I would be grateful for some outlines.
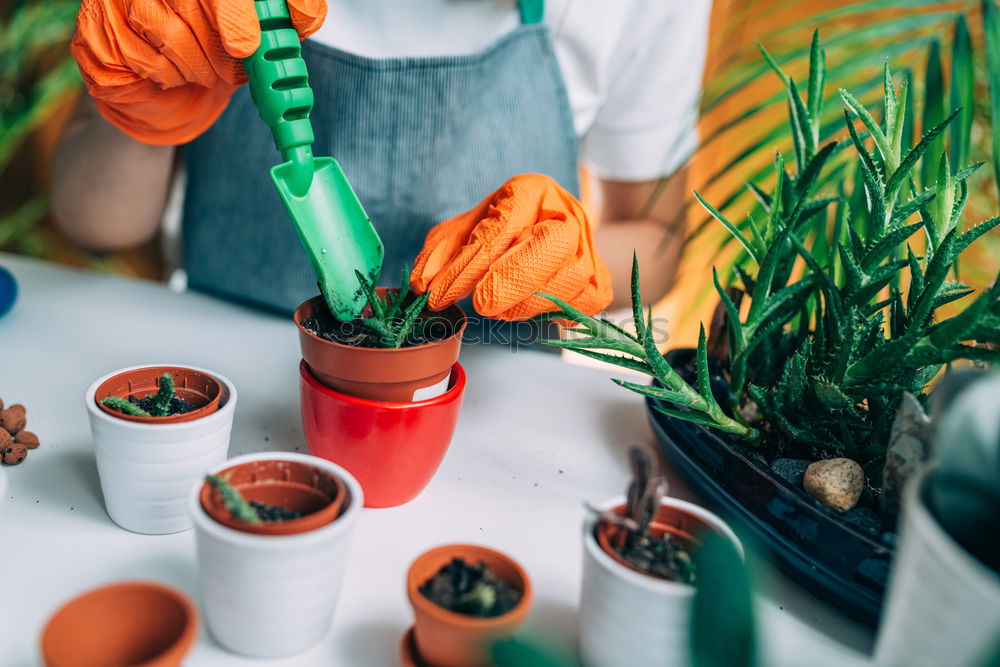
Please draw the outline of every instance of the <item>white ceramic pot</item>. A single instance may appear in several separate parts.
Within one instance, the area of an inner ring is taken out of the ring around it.
[[[924,500],[927,476],[921,475],[910,481],[904,493],[903,522],[876,646],[875,661],[877,665],[916,667],[966,666],[975,664],[985,651],[993,647],[1000,632],[1000,575],[983,564],[952,539],[930,512]]]
[[[202,507],[199,498],[200,482],[190,491],[189,504],[195,522],[202,607],[210,632],[221,645],[233,652],[257,658],[276,658],[301,652],[317,643],[330,628],[347,566],[350,544],[356,522],[364,503],[361,486],[346,470],[324,459],[308,455],[284,452],[264,452],[234,458],[213,468],[212,473],[242,463],[263,460],[284,460],[301,462],[327,471],[344,481],[348,494],[340,518],[311,532],[284,536],[256,535],[229,528],[213,520]]]
[[[101,486],[107,511],[113,521],[127,530],[148,534],[164,534],[180,532],[193,527],[187,504],[187,495],[195,481],[201,479],[205,471],[226,459],[237,398],[236,388],[229,380],[213,371],[174,364],[149,364],[117,370],[95,381],[88,389],[84,397],[89,416]],[[95,392],[102,383],[114,375],[145,366],[171,366],[189,368],[210,374],[222,383],[220,406],[216,412],[192,421],[166,424],[145,424],[119,419],[102,411],[95,402]]]
[[[627,568],[608,555],[599,545],[594,534],[597,518],[591,514],[583,525],[584,561],[579,630],[580,657],[586,667],[620,667],[626,665],[690,665],[690,623],[694,588],[686,584],[659,579]],[[674,498],[663,498],[662,505],[682,511],[690,517],[690,525],[699,524],[728,538],[742,555],[742,547],[732,530],[714,514],[694,504]],[[600,505],[598,509],[610,509],[625,503],[625,497],[618,497]]]

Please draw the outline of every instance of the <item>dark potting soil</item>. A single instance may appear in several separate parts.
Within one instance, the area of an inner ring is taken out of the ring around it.
[[[310,333],[325,340],[353,347],[384,348],[381,338],[375,330],[365,324],[361,318],[348,322],[343,322],[335,318],[323,304],[319,304],[312,315],[303,322],[303,327]],[[404,340],[401,347],[411,347],[444,340],[454,335],[454,324],[446,318],[426,310],[415,323],[411,332]]]
[[[195,406],[176,396],[172,398],[169,410],[167,416],[172,416],[189,412],[195,409]],[[151,395],[138,400],[135,396],[129,396],[129,402],[152,414],[155,407],[153,399],[153,393]]]
[[[658,578],[690,584],[695,584],[695,568],[691,557],[686,548],[668,534],[658,539],[646,533],[629,532],[625,545],[621,547],[613,547],[618,555],[634,567],[650,575]]]
[[[420,586],[419,591],[434,603],[448,610],[472,616],[487,618],[496,617],[508,612],[519,603],[522,593],[505,581],[497,577],[481,562],[475,565],[469,565],[463,558],[455,558],[430,579]]]
[[[271,521],[279,521],[295,519],[303,516],[300,512],[277,506],[250,500],[249,504],[255,508],[261,520],[266,522]]]

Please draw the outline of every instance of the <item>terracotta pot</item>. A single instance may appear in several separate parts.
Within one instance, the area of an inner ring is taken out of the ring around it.
[[[310,453],[341,465],[357,478],[365,492],[365,507],[393,507],[410,501],[424,489],[434,475],[446,453],[456,426],[464,394],[466,377],[461,365],[456,363],[452,372],[448,391],[440,396],[417,402],[388,402],[367,400],[342,394],[322,385],[303,361],[300,365],[301,408],[304,432]]]
[[[653,537],[658,539],[669,533],[674,538],[679,541],[687,548],[697,548],[702,542],[694,534],[705,529],[705,523],[677,507],[662,505],[649,526],[649,532]],[[622,565],[634,571],[653,576],[634,566],[619,555],[613,547],[623,547],[628,533],[624,527],[604,522],[598,521],[595,528],[595,536],[600,546],[609,556]],[[612,509],[616,515],[625,516],[626,505],[622,504]]]
[[[284,460],[262,460],[243,463],[225,469],[217,474],[235,487],[248,500],[281,507],[303,514],[300,518],[278,521],[266,521],[255,524],[234,517],[224,504],[218,490],[207,481],[203,483],[200,493],[201,505],[208,515],[221,524],[240,531],[263,535],[291,535],[310,531],[330,523],[338,517],[346,496],[346,488],[343,481],[333,474],[303,462]]]
[[[180,592],[159,584],[142,582],[130,582],[104,586],[81,595],[60,608],[49,620],[42,633],[41,646],[44,662],[49,667],[106,667],[110,665],[133,665],[145,667],[178,667],[194,642],[198,625],[198,616],[194,605]]]
[[[218,409],[221,392],[221,385],[215,377],[190,368],[167,366],[151,366],[128,370],[107,379],[98,386],[94,394],[94,399],[103,412],[120,419],[141,423],[165,424],[192,421],[211,414]],[[196,408],[186,413],[163,417],[145,417],[128,415],[118,410],[105,406],[102,401],[110,396],[117,396],[127,400],[131,396],[141,399],[158,392],[158,379],[167,371],[173,376],[176,387],[176,395]]]
[[[422,554],[410,566],[407,576],[407,594],[415,616],[414,639],[421,660],[435,667],[486,667],[491,664],[489,655],[491,645],[498,640],[510,637],[525,619],[532,602],[532,588],[528,576],[518,563],[501,552],[482,546],[467,544],[453,544],[434,548]],[[522,598],[512,610],[496,618],[479,618],[451,611],[439,606],[419,592],[419,588],[456,557],[471,564],[482,562],[497,576],[522,592]]]
[[[418,401],[438,395],[445,390],[451,369],[459,357],[462,335],[467,323],[466,314],[456,305],[434,314],[455,331],[445,340],[412,347],[392,349],[353,347],[328,341],[311,334],[304,328],[303,323],[315,313],[329,313],[321,297],[317,296],[301,304],[293,315],[298,328],[302,356],[318,380],[325,386],[347,395],[372,400],[397,402]],[[384,294],[387,288],[378,288],[379,294]]]

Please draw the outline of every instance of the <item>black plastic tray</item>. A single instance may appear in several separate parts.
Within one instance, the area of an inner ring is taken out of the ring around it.
[[[795,490],[764,466],[751,459],[707,429],[697,424],[669,417],[654,409],[654,399],[647,399],[647,410],[653,431],[668,460],[689,486],[724,517],[734,523],[734,528],[747,533],[771,558],[778,568],[817,597],[831,604],[855,620],[874,627],[877,623],[894,550],[878,538],[861,531]]]

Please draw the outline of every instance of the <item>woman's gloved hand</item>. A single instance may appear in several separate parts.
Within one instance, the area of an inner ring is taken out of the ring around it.
[[[190,141],[208,128],[224,110],[235,88],[246,81],[241,60],[253,54],[260,42],[260,28],[253,0],[83,0],[78,16],[76,32],[70,46],[87,88],[104,117],[129,135],[149,144],[174,145]],[[326,0],[287,0],[292,23],[303,39],[320,28],[326,14]]]
[[[611,276],[596,250],[592,232],[582,205],[550,177],[536,174],[525,174],[512,178],[473,209],[437,225],[428,233],[411,275],[411,287],[418,292],[431,291],[429,308],[439,310],[471,294],[474,308],[480,315],[506,320],[521,320],[558,309],[553,304],[534,293],[542,292],[557,296],[588,314],[595,314],[612,302]]]

